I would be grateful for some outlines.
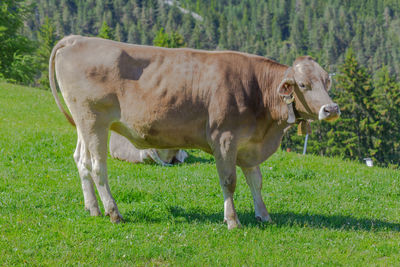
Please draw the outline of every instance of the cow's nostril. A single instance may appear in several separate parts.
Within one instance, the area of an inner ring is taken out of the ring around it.
[[[323,120],[332,121],[336,120],[340,115],[340,110],[339,106],[335,103],[331,103],[333,104],[327,104],[321,107],[319,113],[319,120]]]

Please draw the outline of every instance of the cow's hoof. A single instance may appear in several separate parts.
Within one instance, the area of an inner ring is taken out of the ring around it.
[[[105,215],[110,217],[110,221],[113,223],[119,223],[123,221],[122,215],[119,212],[117,206],[110,208],[106,211],[105,210]]]
[[[118,212],[113,212],[109,215],[110,217],[110,221],[113,223],[117,223],[115,224],[123,222],[123,218],[121,214]]]
[[[122,216],[117,216],[113,217],[115,216],[110,216],[110,220],[111,222],[116,224],[124,222],[123,221],[123,220]]]
[[[86,207],[85,205],[85,210],[89,212],[90,216],[101,216],[102,214],[98,206],[92,207]]]
[[[227,223],[228,229],[229,230],[237,228],[241,228],[242,226],[240,222],[238,221],[240,220],[226,220],[225,218],[224,222]]]
[[[89,210],[90,214],[90,216],[101,216],[102,214],[100,210],[98,209],[100,208],[93,208]]]
[[[267,223],[273,223],[273,222],[271,218],[269,215],[265,216],[256,215],[256,220],[260,222]]]

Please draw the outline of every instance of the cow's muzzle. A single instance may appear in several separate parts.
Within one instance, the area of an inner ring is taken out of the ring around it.
[[[322,120],[333,121],[339,118],[340,114],[340,110],[338,105],[335,103],[331,104],[324,105],[320,108],[319,115],[319,120]]]

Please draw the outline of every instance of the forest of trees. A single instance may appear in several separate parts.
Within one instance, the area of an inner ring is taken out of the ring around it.
[[[0,5],[0,79],[47,88],[47,60],[52,47],[57,40],[68,34],[95,36],[133,43],[166,46],[184,46],[212,50],[236,50],[261,55],[290,65],[298,55],[312,55],[329,72],[336,73],[331,94],[342,109],[342,118],[334,123],[316,122],[312,124],[313,132],[309,142],[308,152],[318,154],[361,160],[369,156],[382,165],[398,166],[400,157],[400,128],[398,124],[400,117],[400,86],[397,78],[400,71],[400,0],[242,0],[183,0],[177,1],[155,0],[1,0]],[[285,136],[282,147],[301,152],[303,137],[296,136],[294,129]],[[183,9],[196,13],[182,12]]]

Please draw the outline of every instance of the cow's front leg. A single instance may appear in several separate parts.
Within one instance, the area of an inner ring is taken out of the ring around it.
[[[267,210],[262,198],[261,194],[262,184],[262,177],[259,166],[255,166],[257,167],[247,168],[243,168],[242,166],[242,170],[246,178],[247,183],[250,188],[253,198],[255,210],[255,217],[259,220],[263,222],[270,222],[272,221]]]
[[[224,202],[224,220],[227,224],[229,229],[241,227],[234,205],[234,201],[233,198],[235,190],[236,184],[236,147],[233,142],[233,138],[230,132],[226,132],[220,136],[215,144],[214,149],[214,155],[215,157],[217,170],[219,175],[220,183],[223,192]]]
[[[236,184],[236,172],[235,165],[227,164],[227,162],[216,160],[216,163],[224,199],[224,222],[226,222],[228,226],[228,229],[231,229],[242,226],[241,225],[234,206],[234,202],[233,198],[235,190]]]

